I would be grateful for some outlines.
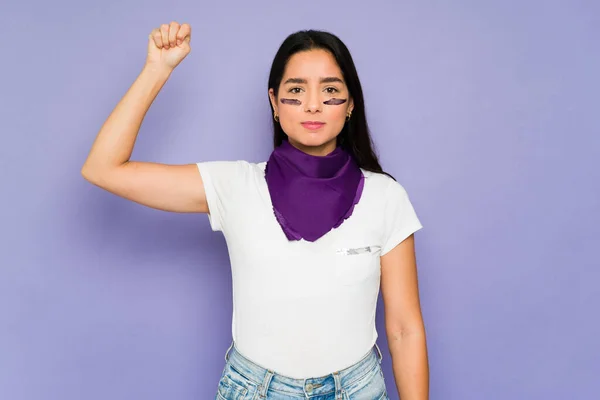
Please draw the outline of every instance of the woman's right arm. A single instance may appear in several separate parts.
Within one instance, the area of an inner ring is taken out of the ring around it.
[[[196,164],[178,165],[170,165],[148,162],[131,161],[130,159],[141,124],[149,108],[174,69],[190,51],[189,43],[192,29],[186,24],[180,25],[173,22],[153,31],[149,38],[148,59],[142,71],[107,119],[99,131],[81,171],[84,178],[90,182],[114,194],[149,207],[174,212],[208,212],[206,197],[202,180]]]

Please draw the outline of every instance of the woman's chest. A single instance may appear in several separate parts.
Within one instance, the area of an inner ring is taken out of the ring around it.
[[[383,218],[366,195],[357,205],[352,215],[339,226],[313,242],[302,240],[288,240],[274,215],[272,206],[263,193],[258,192],[247,196],[247,207],[233,210],[232,220],[236,224],[226,235],[234,277],[259,284],[266,282],[276,283],[279,291],[290,296],[309,295],[311,291],[320,292],[334,286],[354,286],[371,282],[379,282],[380,272],[380,253],[382,245]]]

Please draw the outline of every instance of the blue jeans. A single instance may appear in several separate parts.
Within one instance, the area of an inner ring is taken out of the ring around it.
[[[381,363],[382,356],[379,348],[376,344],[362,359],[355,364],[342,370],[320,377],[301,379],[296,379],[280,375],[271,370],[262,367],[245,358],[237,349],[233,342],[225,356],[226,364],[219,382],[216,398],[218,400],[288,400],[299,399],[322,400],[388,400]]]

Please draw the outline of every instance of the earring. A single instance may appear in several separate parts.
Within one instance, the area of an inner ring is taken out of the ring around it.
[[[274,113],[274,117],[273,115],[274,120],[278,122],[279,121],[279,117],[275,111]]]
[[[349,121],[351,117],[351,112],[348,112],[346,120]]]

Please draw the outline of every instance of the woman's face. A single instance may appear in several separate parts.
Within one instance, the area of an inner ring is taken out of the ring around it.
[[[283,130],[287,135],[290,143],[305,153],[322,156],[327,155],[335,149],[337,136],[344,126],[347,115],[353,109],[353,103],[351,99],[340,69],[330,52],[320,49],[315,49],[294,54],[288,61],[278,93],[274,94],[273,89],[269,89],[269,96],[273,107]]]

